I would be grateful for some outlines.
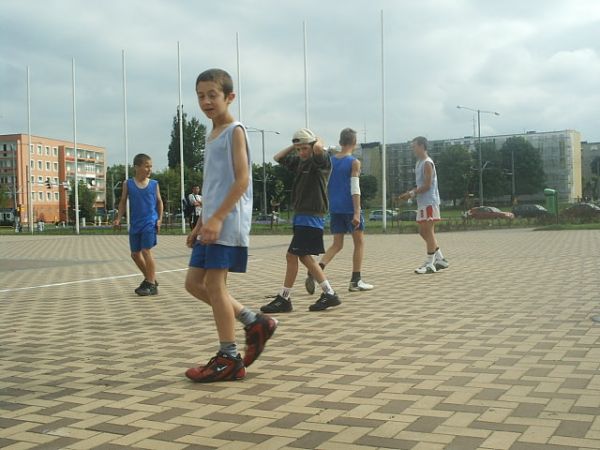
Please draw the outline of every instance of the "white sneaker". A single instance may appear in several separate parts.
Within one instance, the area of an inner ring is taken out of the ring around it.
[[[427,261],[425,262],[424,262],[422,266],[418,268],[413,271],[417,274],[428,274],[435,273],[437,272],[436,268],[433,263]]]
[[[437,271],[441,270],[446,269],[449,267],[449,262],[444,258],[436,258],[434,262],[434,265]]]
[[[369,284],[366,283],[361,280],[357,281],[359,282],[353,282],[351,281],[349,285],[349,291],[351,292],[364,291],[368,291],[373,289],[374,287],[373,285]]]

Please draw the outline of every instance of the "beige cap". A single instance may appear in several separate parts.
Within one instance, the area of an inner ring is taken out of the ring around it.
[[[302,128],[294,133],[292,140],[293,143],[310,144],[316,142],[317,138],[315,134],[310,130],[306,128]]]

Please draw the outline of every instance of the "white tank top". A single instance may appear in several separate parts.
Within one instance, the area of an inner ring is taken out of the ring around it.
[[[203,220],[208,220],[222,204],[235,180],[233,161],[233,132],[237,127],[241,127],[245,134],[248,154],[249,174],[250,178],[248,188],[224,220],[220,237],[215,243],[219,245],[249,247],[249,234],[251,225],[253,196],[252,189],[252,164],[250,158],[250,152],[246,130],[240,122],[234,122],[223,131],[214,139],[207,142],[204,153],[203,192],[203,205],[202,216]]]
[[[438,188],[437,172],[433,160],[428,156],[425,160],[417,160],[415,168],[415,172],[417,188],[421,187],[424,184],[425,176],[424,172],[426,163],[431,163],[433,169],[431,186],[429,190],[425,192],[417,194],[416,198],[418,207],[421,208],[430,205],[440,205],[440,198]]]

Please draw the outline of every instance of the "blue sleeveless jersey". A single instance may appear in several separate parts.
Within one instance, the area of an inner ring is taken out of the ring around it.
[[[353,156],[349,155],[343,158],[331,157],[332,169],[328,185],[328,192],[330,213],[339,214],[354,214],[354,209],[352,199],[350,181],[352,170],[352,165],[356,158]]]
[[[141,233],[156,230],[156,223],[158,219],[157,204],[157,188],[158,182],[155,180],[149,180],[148,184],[145,188],[141,189],[137,186],[133,178],[130,178],[127,182],[131,218],[130,221],[130,233]]]

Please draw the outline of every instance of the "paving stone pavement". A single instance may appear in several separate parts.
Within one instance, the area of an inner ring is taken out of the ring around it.
[[[126,236],[0,236],[0,448],[9,449],[311,449],[506,449],[517,450],[600,449],[600,324],[594,324],[589,316],[600,313],[599,275],[600,236],[597,231],[535,232],[528,230],[491,231],[440,234],[440,241],[452,267],[435,275],[417,276],[411,270],[422,261],[423,243],[414,235],[368,235],[363,275],[377,289],[372,292],[348,293],[351,242],[327,271],[344,304],[325,313],[308,313],[307,306],[315,300],[304,292],[301,278],[292,294],[296,311],[280,317],[280,329],[244,381],[209,385],[192,384],[182,375],[187,367],[207,360],[215,351],[217,338],[209,309],[185,293],[183,284],[189,253],[181,236],[162,236],[156,249],[161,295],[150,298],[137,297],[132,290],[141,282],[129,257]],[[248,274],[230,276],[231,292],[245,304],[257,308],[282,284],[287,236],[254,236]]]

